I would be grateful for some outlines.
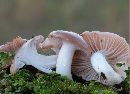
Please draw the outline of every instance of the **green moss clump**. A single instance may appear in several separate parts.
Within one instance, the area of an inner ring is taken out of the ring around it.
[[[11,63],[11,59],[14,57],[14,53],[10,53],[0,52],[0,71],[3,69],[7,68]]]
[[[37,92],[39,93],[37,94],[111,94],[109,93],[113,94],[117,94],[117,92],[113,89],[109,87],[103,85],[99,83],[92,81],[85,84],[78,83],[73,81],[69,81],[66,77],[61,77],[60,75],[56,74],[51,74],[47,75],[47,74],[42,75],[44,74],[40,75],[36,80],[35,78],[34,85],[35,83],[34,91]]]
[[[121,94],[130,94],[130,66],[127,71],[126,69],[127,76],[124,82],[122,90],[120,93]]]
[[[0,89],[1,87],[0,92],[5,93],[5,94],[10,92],[13,93],[22,93],[26,92],[31,91],[33,84],[32,86],[32,81],[33,77],[29,71],[28,70],[24,70],[24,69],[19,71],[14,75],[7,74],[4,72],[5,73],[1,76],[3,76],[3,79],[1,79],[0,84]]]
[[[56,74],[41,74],[41,75],[37,77],[34,81],[35,87],[34,86],[34,91],[39,94],[71,94],[75,93],[73,94],[79,94],[75,92],[80,92],[80,84],[76,83],[72,81],[67,80],[67,78],[65,77],[61,77],[60,75]]]
[[[79,83],[75,81],[71,81],[69,80],[65,77],[63,77],[55,73],[47,74],[41,73],[38,71],[34,71],[34,67],[33,70],[33,71],[28,68],[24,68],[20,70],[15,74],[14,75],[8,74],[8,70],[1,68],[0,71],[0,94],[31,94],[29,93],[34,94],[119,94],[125,94],[125,93],[129,94],[130,92],[130,68],[127,72],[127,79],[126,77],[125,82],[123,85],[122,91],[118,92],[117,93],[116,89],[106,86],[94,81],[90,81],[83,84]],[[0,63],[3,67],[4,64],[6,64],[5,60],[11,57],[5,53],[2,53],[3,56],[0,56]]]
[[[23,69],[19,71],[14,75],[6,74],[4,70],[2,74],[1,72],[2,79],[1,77],[0,86],[0,92],[3,94],[12,93],[10,94],[19,93],[30,93],[28,92],[39,94],[111,94],[117,94],[115,90],[114,92],[114,89],[102,85],[93,81],[86,84],[83,84],[68,80],[66,77],[63,77],[59,75],[54,73],[50,74],[41,74],[37,76],[32,75],[28,70]]]

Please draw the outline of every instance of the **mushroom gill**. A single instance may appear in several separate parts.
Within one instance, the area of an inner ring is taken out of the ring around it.
[[[130,65],[129,54],[130,54],[129,51],[130,50],[129,46],[124,38],[121,37],[116,34],[111,33],[107,32],[103,32],[95,31],[91,32],[85,31],[87,32],[83,32],[81,35],[86,42],[87,42],[89,47],[86,49],[86,53],[82,52],[84,51],[79,51],[79,50],[75,52],[72,65],[72,71],[75,75],[79,76],[88,81],[89,80],[95,80],[107,85],[112,85],[121,83],[124,79],[125,79],[126,75],[124,71],[127,70],[128,66]],[[117,67],[117,64],[120,63],[123,65],[121,67]]]

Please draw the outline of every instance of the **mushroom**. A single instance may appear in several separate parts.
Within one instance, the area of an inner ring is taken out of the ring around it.
[[[22,39],[22,38],[18,36],[14,39],[13,40],[12,42],[8,42],[5,44],[0,46],[0,52],[10,52],[17,51],[27,40],[26,39]]]
[[[57,38],[51,38],[53,37],[49,38],[46,38],[44,42],[39,44],[39,48],[41,48],[41,50],[45,51],[49,49],[52,49],[56,54],[57,56],[59,53],[60,49],[62,45],[63,44],[61,39]]]
[[[61,30],[56,30],[58,31],[54,31],[50,33],[48,37],[41,45],[42,48],[46,48],[50,47],[54,48],[58,50],[60,47],[60,50],[55,52],[59,53],[58,54],[57,62],[56,67],[56,73],[63,75],[61,76],[66,76],[70,79],[72,79],[71,70],[72,59],[74,54],[75,50],[79,49],[80,50],[85,50],[87,48],[87,44],[79,34],[72,32],[65,31]]]
[[[38,69],[39,70],[43,72],[49,73],[52,72],[51,68],[55,67],[57,58],[57,55],[47,56],[43,56],[45,55],[38,54],[37,50],[39,46],[39,43],[43,42],[44,40],[43,36],[39,35],[40,36],[35,36],[35,37],[29,40],[25,43],[25,42],[20,43],[20,45],[17,45],[17,42],[14,42],[15,41],[6,44],[3,46],[0,47],[4,49],[2,50],[1,48],[1,51],[9,51],[16,50],[17,48],[16,54],[13,60],[12,61],[13,63],[11,64],[10,71],[13,75],[14,73],[25,65],[31,65]],[[4,48],[5,45],[5,50]],[[16,45],[14,44],[16,43]],[[8,47],[9,46],[11,47]]]
[[[86,50],[87,54],[82,51],[76,51],[73,59],[72,68],[72,72],[78,76],[82,77],[85,80],[96,80],[104,84],[112,86],[116,84],[120,84],[126,77],[126,75],[124,71],[128,69],[128,66],[130,66],[130,59],[129,61],[130,53],[130,49],[125,39],[116,34],[107,32],[103,32],[95,31],[91,32],[86,31],[85,33],[84,31],[81,35],[83,38],[88,44],[89,45],[87,49]],[[121,67],[117,67],[117,64],[120,63],[123,65]]]
[[[18,36],[11,41],[12,42],[8,42],[5,44],[0,46],[0,52],[17,52],[17,51],[27,40],[26,39],[22,39],[22,38]],[[12,61],[11,63],[12,57],[10,61],[9,59],[10,63],[9,61],[8,64],[5,65],[5,69],[6,68],[11,65]]]

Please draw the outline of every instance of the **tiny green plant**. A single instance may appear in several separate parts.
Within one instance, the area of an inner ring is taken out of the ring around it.
[[[115,64],[117,65],[115,66],[120,67],[123,65],[125,65],[125,62],[124,64],[120,63]]]

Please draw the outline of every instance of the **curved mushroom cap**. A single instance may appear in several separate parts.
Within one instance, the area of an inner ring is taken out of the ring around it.
[[[72,32],[65,31],[61,30],[56,30],[58,31],[54,31],[50,33],[48,37],[45,41],[44,43],[43,41],[42,48],[50,48],[48,47],[52,48],[50,47],[56,48],[60,48],[62,45],[63,41],[68,41],[80,49],[84,49],[83,50],[87,48],[89,46],[87,44],[79,34]]]
[[[129,47],[129,57],[128,62],[128,66],[130,66],[130,45]]]
[[[41,35],[37,35],[39,36],[36,36],[33,38],[29,40],[20,47],[16,53],[15,58],[14,56],[14,60],[12,60],[12,63],[10,68],[10,72],[13,74],[20,68],[22,68],[25,64],[23,63],[29,63],[27,62],[20,62],[25,60],[21,60],[24,59],[26,60],[27,59],[29,55],[31,55],[30,51],[34,51],[33,52],[37,51],[38,46],[39,48],[39,43],[43,42],[44,41],[44,37]]]
[[[86,49],[87,53],[85,53],[81,51],[76,51],[76,52],[73,59],[72,68],[72,72],[78,76],[82,76],[83,79],[88,80],[99,80],[98,75],[94,69],[92,68],[91,61],[91,56],[96,52],[100,52],[107,57],[106,58],[106,59],[108,62],[113,68],[113,69],[124,77],[125,77],[124,69],[127,69],[127,65],[130,65],[129,54],[130,54],[129,51],[130,51],[129,46],[124,38],[121,37],[116,34],[107,32],[103,32],[95,31],[91,32],[85,31],[87,32],[83,32],[81,35],[86,42],[88,43],[89,47]],[[123,70],[120,70],[120,68],[117,68],[117,65],[115,65],[119,63],[122,63],[124,68],[122,68]],[[103,84],[104,82],[103,77],[101,77],[102,81]]]
[[[30,40],[30,46],[35,48],[38,49],[40,48],[39,45],[41,43],[44,41],[44,37],[42,35],[38,35],[36,36]]]
[[[39,47],[40,45],[40,49],[41,47],[43,50],[46,49],[55,48],[60,49],[63,43],[61,42],[63,41],[57,38],[49,37],[48,38],[47,37],[43,43],[40,43]]]
[[[8,42],[5,44],[0,46],[0,52],[9,52],[18,50],[26,41],[26,39],[22,39],[22,38],[18,36],[17,38],[16,36],[15,40],[14,38],[12,42]]]

